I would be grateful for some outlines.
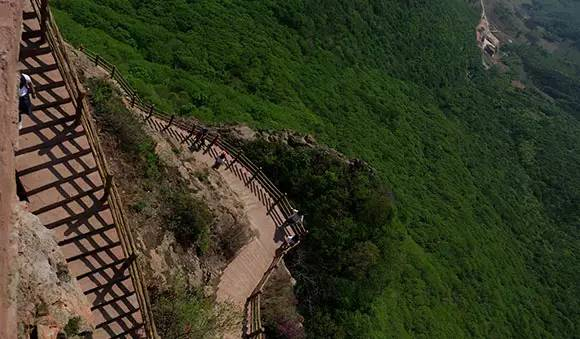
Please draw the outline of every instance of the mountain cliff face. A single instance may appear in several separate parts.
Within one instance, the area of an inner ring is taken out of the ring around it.
[[[560,106],[564,106],[573,115],[578,118],[580,109],[580,100],[577,94],[580,88],[580,5],[577,1],[565,0],[531,1],[524,2],[503,0],[490,2],[489,16],[505,41],[509,43],[506,62],[515,78],[519,78],[522,82],[539,90],[546,97],[557,101]]]
[[[82,333],[93,333],[92,316],[89,303],[75,279],[70,276],[67,263],[56,241],[49,230],[43,225],[37,217],[27,211],[24,204],[17,207],[16,218],[16,230],[18,234],[18,256],[16,262],[18,270],[18,314],[19,338],[29,338],[32,330],[45,331],[53,335],[44,337],[38,333],[40,338],[53,338],[59,333],[66,333],[69,338],[76,338]]]
[[[457,0],[352,2],[347,0],[237,1],[130,1],[56,0],[57,17],[66,38],[75,45],[83,44],[116,63],[132,84],[159,107],[212,122],[244,122],[257,129],[292,129],[309,135],[349,156],[361,158],[377,170],[374,177],[355,170],[311,150],[267,143],[252,144],[247,150],[308,215],[310,233],[290,268],[297,281],[296,289],[308,336],[326,337],[564,337],[578,332],[580,291],[575,277],[580,269],[578,234],[580,193],[580,129],[576,92],[579,69],[574,63],[576,52],[550,53],[520,40],[502,46],[502,67],[483,70],[474,32],[480,17],[478,3]],[[547,22],[570,21],[564,16],[546,16]],[[540,2],[532,1],[533,8],[543,8]],[[515,79],[525,86],[513,86]]]
[[[16,199],[14,153],[17,131],[17,103],[15,99],[17,95],[16,90],[18,50],[18,39],[14,39],[20,33],[22,2],[15,0],[0,0],[0,338],[13,338],[16,334],[15,283],[13,259],[14,253],[14,243],[10,243],[14,229],[14,220],[13,216]]]

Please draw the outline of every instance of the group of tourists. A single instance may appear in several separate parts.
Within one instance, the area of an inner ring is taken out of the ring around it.
[[[209,135],[209,130],[204,127],[198,131],[192,144],[192,146],[191,144],[192,149],[201,150],[204,145],[205,145],[205,141],[208,135]]]

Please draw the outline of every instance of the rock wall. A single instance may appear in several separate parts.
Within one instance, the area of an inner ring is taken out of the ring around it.
[[[13,211],[16,200],[15,187],[14,149],[17,135],[17,95],[16,91],[17,85],[17,67],[22,15],[22,0],[0,0],[0,338],[12,339],[16,337],[15,300],[14,277],[11,273],[11,264],[14,253],[14,248],[11,249],[10,241],[14,220]]]
[[[15,262],[18,269],[18,278],[17,309],[19,338],[29,338],[33,329],[67,333],[68,338],[73,338],[82,333],[93,333],[93,328],[90,304],[75,279],[70,276],[65,258],[51,232],[40,221],[38,217],[26,211],[26,204],[22,203],[16,207],[16,229],[18,233],[18,256]],[[74,323],[73,327],[68,323]]]

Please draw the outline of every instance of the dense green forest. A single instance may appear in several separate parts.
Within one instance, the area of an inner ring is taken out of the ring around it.
[[[426,1],[278,0],[54,0],[55,13],[64,37],[73,44],[86,46],[114,62],[140,92],[159,107],[212,122],[244,122],[256,128],[291,129],[314,135],[319,141],[353,157],[364,159],[377,171],[375,175],[362,174],[313,151],[259,143],[250,145],[248,152],[308,215],[309,235],[290,261],[307,333],[311,338],[472,337],[524,337],[528,338],[573,337],[580,332],[580,234],[580,126],[578,110],[579,66],[562,55],[551,55],[533,45],[512,44],[507,65],[530,76],[526,91],[510,86],[517,72],[483,71],[474,33],[480,10],[463,0]]]

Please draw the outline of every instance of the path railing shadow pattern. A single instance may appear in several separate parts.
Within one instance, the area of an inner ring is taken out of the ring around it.
[[[174,115],[156,109],[153,105],[145,103],[122,76],[117,67],[90,50],[81,47],[80,51],[98,66],[105,70],[114,81],[119,85],[127,105],[143,118],[147,125],[159,132],[166,134],[195,152],[200,152],[214,158],[225,152],[226,156],[223,168],[235,174],[266,208],[268,215],[276,225],[282,226],[293,212],[293,208],[286,196],[270,180],[259,167],[252,163],[242,152],[231,145],[218,134],[209,132],[203,136],[202,130],[208,130],[197,122],[189,122],[179,119]],[[292,245],[284,243],[283,247],[279,248],[269,267],[246,302],[244,325],[244,336],[250,338],[264,338],[264,329],[261,323],[260,310],[260,298],[263,288],[273,272],[288,251],[298,245],[300,241],[307,233],[303,223],[295,223],[279,228],[275,235],[275,242],[283,242],[285,238],[294,236]]]
[[[91,122],[81,86],[69,62],[61,39],[45,1],[32,0],[25,4],[24,21],[21,43],[20,65],[23,73],[30,75],[37,91],[37,96],[33,100],[33,114],[23,116],[23,127],[20,131],[17,159],[17,176],[23,187],[30,204],[31,211],[38,216],[43,224],[52,231],[67,261],[70,274],[76,279],[91,305],[93,320],[98,331],[96,337],[111,338],[156,338],[149,304],[137,263],[132,236],[127,226],[113,179],[108,173],[107,166]]]

